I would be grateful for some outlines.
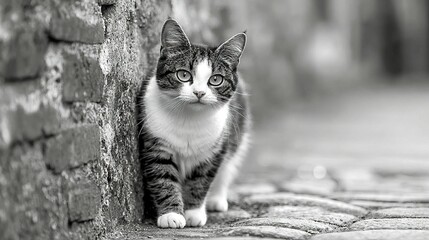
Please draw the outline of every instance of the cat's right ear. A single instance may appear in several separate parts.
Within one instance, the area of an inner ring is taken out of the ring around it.
[[[170,19],[168,19],[164,24],[161,35],[161,49],[174,49],[187,48],[191,47],[190,41],[179,24],[174,20]]]

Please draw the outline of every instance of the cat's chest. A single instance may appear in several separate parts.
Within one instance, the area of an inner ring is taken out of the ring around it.
[[[178,157],[182,157],[189,158],[204,155],[209,155],[210,149],[214,146],[221,136],[223,129],[222,125],[213,121],[209,121],[205,123],[190,120],[185,124],[181,124],[180,120],[170,116],[165,118],[156,118],[148,119],[147,125],[150,130],[151,134],[158,138],[162,139],[165,144],[171,148]]]
[[[196,166],[198,166],[201,162],[210,160],[214,154],[214,150],[223,133],[226,120],[219,116],[214,116],[205,121],[188,119],[186,123],[183,123],[183,119],[177,118],[173,116],[168,116],[161,114],[157,114],[150,117],[148,117],[146,123],[149,131],[163,143],[163,150],[172,154],[173,160],[179,168],[179,170],[183,178],[190,174]]]
[[[224,132],[227,120],[228,110],[227,108],[202,116],[191,116],[183,112],[183,114],[172,113],[163,110],[161,106],[155,102],[147,102],[146,107],[146,119],[145,124],[149,132],[155,137],[161,140],[166,148],[165,150],[171,153],[175,161],[198,162],[207,160],[213,155],[215,147]]]

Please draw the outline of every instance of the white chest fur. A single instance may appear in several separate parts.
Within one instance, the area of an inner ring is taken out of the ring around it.
[[[173,154],[173,159],[179,167],[181,172],[184,176],[189,173],[192,169],[202,161],[208,160],[213,154],[213,148],[221,136],[226,125],[228,117],[228,106],[226,105],[219,109],[206,111],[197,111],[190,109],[186,109],[178,111],[173,111],[165,107],[173,103],[168,101],[174,101],[164,97],[163,99],[154,77],[149,83],[144,100],[146,118],[145,122],[150,133],[163,141],[167,147],[163,150]]]

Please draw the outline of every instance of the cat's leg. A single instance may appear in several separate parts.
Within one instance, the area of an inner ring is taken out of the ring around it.
[[[211,186],[207,197],[207,201],[206,205],[208,211],[216,211],[223,212],[228,210],[228,204],[227,199],[229,186],[233,180],[235,175],[237,171],[237,168],[229,162],[234,159],[228,159],[230,160],[219,168],[218,174],[215,178]]]
[[[185,217],[187,226],[204,226],[207,220],[206,206],[205,201],[207,193],[220,165],[224,157],[224,152],[222,151],[214,157],[211,161],[204,162],[193,170],[192,172],[186,179],[183,187],[184,187],[183,195],[185,203]]]
[[[211,186],[207,197],[207,201],[206,205],[208,211],[217,211],[222,212],[228,210],[228,191],[229,187],[233,181],[237,174],[239,168],[246,152],[249,144],[248,138],[247,134],[245,134],[239,147],[233,156],[223,162],[219,169],[217,174]]]
[[[172,161],[171,154],[160,151],[151,150],[150,152],[146,152],[144,162],[144,174],[146,182],[146,187],[153,199],[158,215],[157,226],[163,228],[182,228],[187,224],[183,215],[183,207],[184,207],[181,190],[180,178],[176,164]]]

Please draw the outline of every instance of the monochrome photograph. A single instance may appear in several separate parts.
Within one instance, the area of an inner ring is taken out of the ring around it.
[[[143,240],[150,239],[169,240],[202,239],[225,240],[279,239],[300,240],[429,240],[429,1],[421,0],[75,0],[0,0],[0,240]]]

